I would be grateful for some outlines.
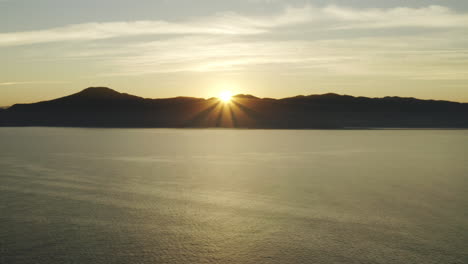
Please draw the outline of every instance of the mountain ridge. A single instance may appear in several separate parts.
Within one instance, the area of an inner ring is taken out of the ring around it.
[[[415,100],[419,101],[442,102],[462,104],[468,104],[468,102],[459,102],[446,100],[426,99],[421,99],[413,97],[388,96],[382,97],[377,97],[355,96],[345,94],[329,93],[322,94],[318,94],[300,95],[290,97],[278,98],[262,98],[249,94],[237,94],[232,97],[239,98],[259,99],[278,100],[283,100],[304,98],[331,97],[343,98],[368,99],[397,100]],[[122,93],[107,87],[89,87],[80,91],[67,96],[60,97],[55,99],[41,101],[33,103],[22,103],[16,104],[9,106],[0,107],[0,109],[10,108],[15,105],[27,105],[48,102],[75,96],[110,96],[108,95],[117,96],[128,96],[133,98],[137,98],[151,100],[157,100],[172,99],[181,98],[204,99],[206,100],[215,99],[215,97],[208,98],[208,99],[196,97],[186,96],[181,96],[162,98],[146,98],[139,96],[133,95],[126,93]]]
[[[28,104],[16,104],[0,111],[0,126],[68,126],[99,127],[228,127],[251,128],[335,128],[358,127],[415,127],[468,128],[468,103],[463,103],[440,100],[425,100],[409,97],[388,96],[380,98],[358,97],[333,93],[306,95],[276,99],[272,98],[261,98],[247,94],[234,95],[230,103],[226,104],[215,98],[178,97],[153,99],[118,92],[106,87],[89,87],[77,93],[51,100]]]

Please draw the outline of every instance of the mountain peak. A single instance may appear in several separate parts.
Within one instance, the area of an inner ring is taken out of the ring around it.
[[[88,88],[87,88],[76,94],[89,95],[116,95],[121,93],[107,87],[90,87]]]
[[[126,93],[121,93],[109,88],[105,87],[89,87],[79,92],[64,98],[65,99],[77,99],[100,100],[117,100],[138,99],[142,99],[142,98],[132,95],[130,95]]]
[[[259,98],[249,94],[239,94],[232,96],[236,98],[251,99],[259,99]]]

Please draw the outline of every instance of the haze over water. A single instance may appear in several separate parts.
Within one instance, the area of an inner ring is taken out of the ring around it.
[[[14,128],[0,128],[0,263],[426,263],[468,263],[468,180],[468,130],[242,130],[210,129],[205,130],[137,129]]]

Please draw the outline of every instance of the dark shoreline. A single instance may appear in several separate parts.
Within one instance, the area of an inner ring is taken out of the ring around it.
[[[104,130],[109,129],[145,129],[182,130],[287,130],[327,130],[336,131],[340,130],[344,131],[355,130],[420,130],[468,130],[468,127],[410,127],[406,128],[398,127],[356,127],[334,128],[261,128],[221,127],[116,127],[86,126],[38,126],[34,125],[28,126],[0,126],[0,130],[2,128],[64,128],[87,129],[100,129]]]

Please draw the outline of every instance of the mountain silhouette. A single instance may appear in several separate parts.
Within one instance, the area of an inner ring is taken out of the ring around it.
[[[81,127],[161,127],[173,128],[196,127],[278,128],[282,129],[319,128],[366,128],[370,127],[393,128],[468,128],[468,104],[446,101],[424,100],[413,98],[391,97],[378,98],[356,97],[331,93],[320,95],[299,96],[280,99],[263,98],[242,94],[234,96],[231,102],[225,104],[216,98],[205,99],[201,98],[181,97],[162,99],[148,99],[115,91],[105,87],[90,87],[78,93],[53,100],[29,104],[18,104],[6,109],[0,109],[0,126],[58,126]]]

